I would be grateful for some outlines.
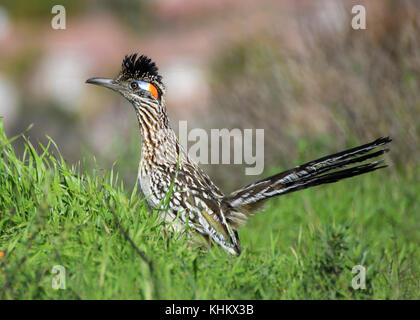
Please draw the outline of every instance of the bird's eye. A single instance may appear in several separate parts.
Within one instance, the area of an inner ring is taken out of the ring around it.
[[[137,82],[136,81],[132,81],[130,84],[130,87],[134,90],[138,88],[139,86]]]

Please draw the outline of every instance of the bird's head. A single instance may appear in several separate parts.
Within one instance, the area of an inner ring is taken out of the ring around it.
[[[137,111],[145,108],[157,115],[161,112],[164,112],[164,101],[165,87],[162,81],[162,77],[158,73],[158,69],[155,63],[149,58],[144,55],[131,54],[124,57],[122,64],[122,68],[119,74],[115,79],[103,78],[91,78],[86,81],[88,83],[100,85],[118,92],[131,102]]]

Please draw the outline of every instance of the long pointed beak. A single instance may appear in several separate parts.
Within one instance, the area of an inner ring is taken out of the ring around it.
[[[91,78],[85,81],[88,83],[102,86],[117,91],[119,91],[124,88],[122,88],[119,83],[117,83],[114,79],[100,78],[94,77],[96,78]]]

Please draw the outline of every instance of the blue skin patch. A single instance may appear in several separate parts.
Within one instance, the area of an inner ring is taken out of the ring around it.
[[[150,88],[150,84],[149,83],[138,80],[139,81],[135,81],[138,83],[140,89],[142,89],[147,91],[151,90],[148,88]]]

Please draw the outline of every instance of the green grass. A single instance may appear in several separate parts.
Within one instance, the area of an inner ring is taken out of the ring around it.
[[[25,152],[20,158],[15,154],[12,141],[7,139],[0,124],[0,299],[389,299],[420,299],[419,256],[420,228],[418,171],[398,174],[389,169],[337,183],[289,195],[268,202],[264,211],[252,218],[247,226],[240,231],[243,253],[240,257],[233,257],[217,247],[205,252],[189,247],[180,235],[179,239],[165,237],[155,214],[148,210],[136,187],[126,189],[112,170],[83,170],[78,166],[70,166],[59,156],[53,156],[52,152],[59,154],[52,141],[38,153],[27,140]],[[354,290],[351,285],[352,267],[360,264],[367,267],[366,290]],[[51,285],[54,265],[63,265],[66,269],[66,290],[54,290]],[[114,217],[113,212],[118,216],[121,225],[135,244],[153,264],[152,271],[122,233]]]

